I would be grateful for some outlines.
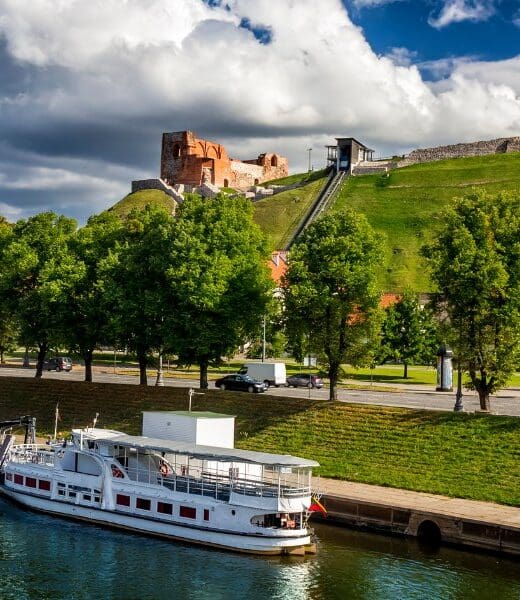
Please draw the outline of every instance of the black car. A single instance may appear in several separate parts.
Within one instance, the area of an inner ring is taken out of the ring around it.
[[[300,373],[287,377],[287,387],[300,387],[317,388],[319,389],[323,387],[323,383],[322,379],[318,376],[313,374],[305,373]]]
[[[231,375],[227,375],[215,381],[215,386],[223,390],[243,391],[251,393],[255,392],[258,393],[263,392],[267,389],[264,383],[255,380],[250,376],[242,374],[233,374]]]
[[[67,371],[65,372],[71,371],[72,367],[72,362],[71,358],[67,357],[55,357],[46,360],[43,364],[43,369],[49,371],[53,370],[60,371]]]

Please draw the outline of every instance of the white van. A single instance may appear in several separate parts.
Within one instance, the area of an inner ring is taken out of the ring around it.
[[[245,363],[239,372],[239,373],[248,375],[259,381],[263,382],[268,386],[274,385],[273,386],[277,387],[286,385],[286,368],[284,363],[250,362],[252,363]]]

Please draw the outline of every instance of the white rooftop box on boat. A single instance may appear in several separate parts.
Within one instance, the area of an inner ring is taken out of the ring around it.
[[[183,411],[143,411],[143,425],[142,430],[143,436],[174,441],[182,441],[201,445],[228,448],[234,448],[234,436],[235,416],[228,415],[211,412]]]

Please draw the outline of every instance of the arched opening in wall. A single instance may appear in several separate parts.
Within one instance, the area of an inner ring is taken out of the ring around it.
[[[219,154],[217,148],[214,146],[210,146],[208,149],[207,153],[207,157],[215,158],[219,158]]]
[[[173,158],[180,158],[181,154],[181,149],[179,144],[175,144],[173,147]]]
[[[223,183],[223,187],[228,188],[229,188],[229,181],[228,179],[224,179]]]
[[[254,185],[258,185],[259,184],[259,180],[260,179],[256,178],[254,180]]]
[[[271,166],[273,167],[277,167],[278,165],[278,159],[276,155],[273,155],[271,158]]]
[[[419,526],[417,530],[417,537],[418,541],[421,546],[431,550],[437,549],[441,543],[442,539],[441,531],[438,525],[434,521],[428,520],[424,520]]]

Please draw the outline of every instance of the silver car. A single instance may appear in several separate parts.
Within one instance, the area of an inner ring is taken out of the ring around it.
[[[306,373],[300,373],[287,377],[287,387],[302,387],[315,388],[319,389],[323,387],[323,381],[318,375]]]

